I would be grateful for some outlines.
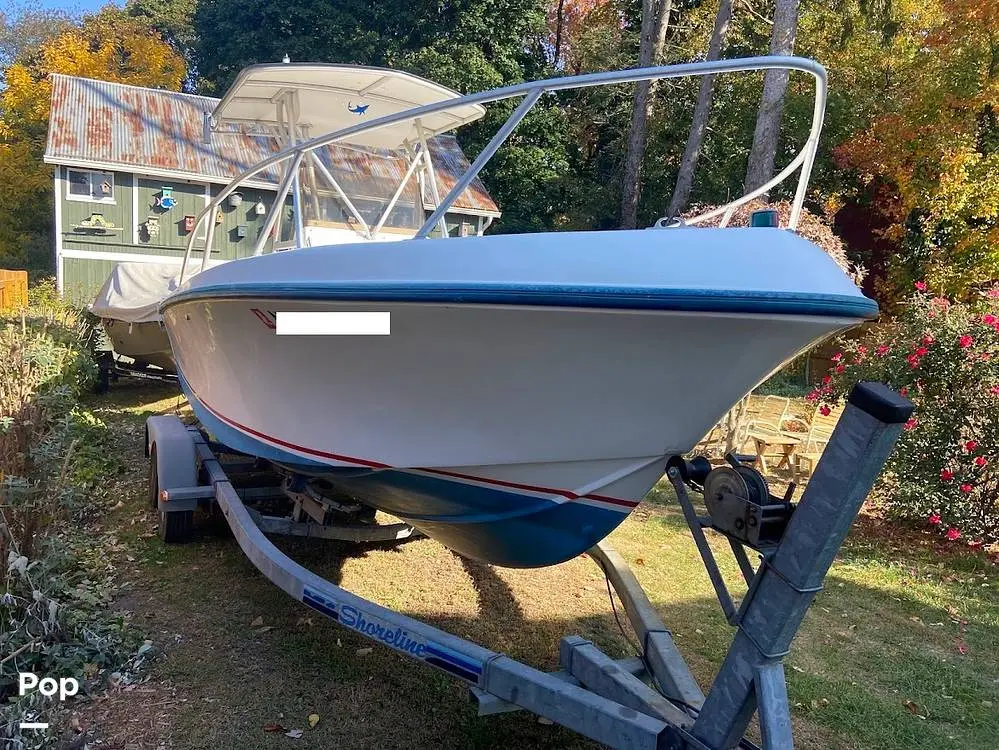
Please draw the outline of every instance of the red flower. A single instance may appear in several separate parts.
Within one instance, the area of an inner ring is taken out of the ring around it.
[[[857,348],[857,352],[862,355],[866,354],[868,350],[866,346],[860,344]]]
[[[983,547],[983,541],[981,540],[968,541],[968,547],[974,550],[977,550]]]
[[[840,352],[836,352],[831,358],[832,363],[833,362],[839,362],[842,358],[844,353]]]
[[[943,481],[948,481],[953,479],[954,475],[952,471],[946,468],[940,471],[940,479]]]
[[[927,287],[926,283],[922,281],[917,281],[914,285],[916,289],[922,292],[926,291]]]
[[[941,515],[934,513],[927,518],[929,524],[935,526],[941,524]]]
[[[899,391],[900,395],[904,397],[908,395],[909,390],[907,386],[902,386]]]
[[[820,395],[819,391],[814,390],[806,395],[806,400],[812,402],[817,401]]]
[[[889,346],[883,345],[877,346],[876,352],[878,355],[882,355],[887,354],[890,350]]]
[[[960,485],[960,489],[962,493],[969,494],[973,491],[974,488],[973,485],[966,483]]]
[[[982,322],[987,325],[991,325],[996,324],[997,320],[996,316],[989,314],[985,314],[982,318]]]
[[[920,347],[915,351],[915,355],[919,357],[925,356],[928,352],[929,350],[925,347]]]
[[[961,534],[957,528],[952,527],[947,530],[946,534],[946,538],[951,541],[955,541],[960,538]]]
[[[918,368],[920,362],[919,357],[914,354],[907,356],[907,360],[911,368],[915,369]]]
[[[919,422],[914,418],[910,418],[903,426],[903,430],[909,431],[915,429]]]
[[[975,465],[981,468],[987,465],[987,459],[983,456],[977,456],[974,460]]]
[[[973,343],[973,337],[969,335],[961,335],[958,340],[960,348],[966,348],[970,347]]]
[[[934,340],[931,335],[927,334],[922,339],[923,344],[928,346],[933,344]]]
[[[824,405],[820,407],[819,412],[824,416],[828,416],[831,414],[831,410],[829,406],[825,405]]]
[[[835,367],[834,372],[837,374],[842,374],[845,370],[845,366],[841,364]]]
[[[993,386],[990,390],[991,394],[999,396],[999,385],[995,386]]]
[[[999,298],[999,285],[990,289],[987,293],[988,297],[993,298]]]
[[[822,384],[824,385],[828,385],[831,381],[831,376],[827,375],[822,378]]]
[[[948,310],[951,305],[950,301],[945,297],[936,297],[931,300],[931,304],[944,310]]]
[[[975,440],[969,440],[963,445],[967,452],[971,452],[976,449],[978,444]]]

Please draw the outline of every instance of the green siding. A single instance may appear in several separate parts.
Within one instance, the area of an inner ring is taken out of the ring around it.
[[[61,236],[63,249],[108,253],[113,252],[182,258],[191,233],[184,231],[184,216],[196,216],[206,205],[204,183],[188,180],[167,180],[134,176],[120,171],[114,173],[114,203],[67,199],[67,167],[60,167]],[[242,198],[240,205],[232,207],[227,199],[220,208],[222,221],[214,227],[212,259],[232,259],[250,256],[267,214],[257,214],[255,207],[261,201],[269,212],[275,196],[273,191],[242,188],[238,191]],[[115,260],[63,258],[63,289],[65,298],[81,304],[91,301],[114,267]],[[463,222],[473,235],[478,223],[477,217],[449,214],[447,220],[450,233],[455,236]],[[116,228],[106,231],[77,229],[80,222],[90,218],[93,213],[99,213]],[[289,196],[281,224],[281,240],[288,243],[293,237],[293,210]],[[156,207],[156,198],[162,194],[163,187],[171,187],[178,204],[169,210]],[[144,230],[148,217],[158,217],[159,235],[152,237]],[[195,243],[194,263],[200,262],[204,240]],[[211,185],[211,193],[214,198],[224,187],[220,185]],[[133,216],[133,190],[137,190],[137,213]],[[239,225],[246,225],[245,237],[238,237]],[[265,243],[265,252],[272,248],[272,238]],[[204,237],[204,229],[197,235]],[[432,235],[440,234],[435,228]]]

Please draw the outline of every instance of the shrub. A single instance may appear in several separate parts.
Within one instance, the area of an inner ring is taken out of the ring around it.
[[[894,387],[917,405],[913,418],[907,423],[877,490],[888,511],[901,518],[922,520],[936,526],[952,541],[963,540],[974,546],[999,541],[999,285],[967,303],[956,303],[928,292],[925,284],[919,281],[915,295],[908,299],[895,319],[873,327],[867,339],[845,342],[823,384],[807,396],[810,400],[832,402],[845,395],[856,381],[877,379]]]

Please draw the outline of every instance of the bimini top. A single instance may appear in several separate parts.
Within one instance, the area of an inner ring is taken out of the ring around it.
[[[288,116],[279,112],[281,102],[290,98],[297,110],[292,117],[309,137],[333,132],[358,123],[420,106],[461,97],[459,93],[417,76],[383,68],[326,64],[302,64],[283,63],[250,66],[242,70],[231,87],[213,111],[212,118],[215,124],[229,123],[281,127]],[[406,121],[360,134],[348,141],[356,145],[372,148],[398,149],[405,144],[419,142],[418,122]],[[483,117],[485,110],[480,104],[466,104],[430,114],[418,121],[426,138],[455,129]]]

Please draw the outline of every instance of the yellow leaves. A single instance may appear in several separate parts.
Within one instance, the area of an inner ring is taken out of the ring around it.
[[[0,97],[0,105],[4,114],[0,135],[6,139],[21,137],[35,140],[47,123],[51,90],[49,75],[57,73],[157,88],[179,89],[186,75],[186,67],[182,57],[147,26],[137,19],[126,16],[116,9],[110,8],[95,16],[87,17],[81,25],[67,30],[42,44],[38,52],[28,60],[15,62],[6,71],[7,86]]]

